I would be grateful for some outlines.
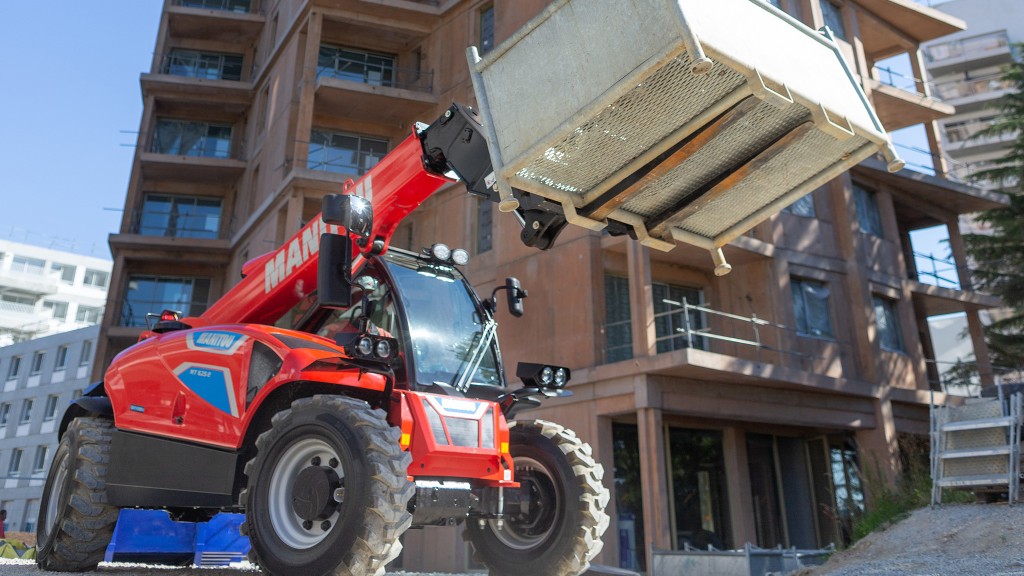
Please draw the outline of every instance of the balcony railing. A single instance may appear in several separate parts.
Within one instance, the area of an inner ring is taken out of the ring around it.
[[[956,58],[978,58],[993,52],[1005,50],[1011,45],[1006,31],[998,31],[976,36],[947,42],[930,46],[925,51],[926,58],[929,63],[933,63]]]
[[[239,13],[252,13],[252,0],[175,0],[174,4],[181,7],[207,9],[225,11]]]
[[[936,85],[936,94],[942,101],[950,101],[975,96],[991,94],[1014,89],[1013,83],[996,74],[979,79],[946,83]]]
[[[202,79],[238,81],[242,80],[243,56],[234,54],[211,53],[186,50],[175,50],[162,55],[159,71],[162,73],[177,76]]]
[[[336,56],[325,63],[323,58],[317,68],[317,78],[333,78],[371,85],[428,93],[432,93],[433,72],[429,72],[413,68],[401,68],[386,64],[369,64],[365,61]]]
[[[220,237],[220,214],[194,213],[180,210],[172,211],[134,210],[133,215],[131,233],[149,236],[157,236],[190,239],[216,239]]]
[[[872,70],[872,76],[881,83],[890,86],[906,91],[923,95],[923,87],[925,81],[921,79],[901,73],[890,68],[875,66]]]
[[[920,283],[957,290],[961,289],[959,273],[962,270],[970,272],[969,268],[965,266],[960,266],[953,260],[938,258],[931,254],[913,252],[916,271],[915,279]]]

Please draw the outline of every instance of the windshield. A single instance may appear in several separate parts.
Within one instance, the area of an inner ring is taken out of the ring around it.
[[[502,386],[494,341],[495,325],[493,321],[483,317],[469,288],[459,273],[450,267],[432,264],[391,250],[385,258],[404,307],[408,323],[410,348],[406,353],[412,355],[416,382],[425,385],[439,382],[465,390],[471,385]]]

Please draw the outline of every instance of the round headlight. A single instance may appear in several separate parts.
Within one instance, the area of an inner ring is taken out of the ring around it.
[[[373,340],[370,338],[365,336],[360,338],[357,342],[356,347],[356,351],[359,355],[364,356],[369,356],[373,354],[374,348]]]
[[[463,266],[467,264],[469,260],[469,253],[464,249],[456,249],[452,251],[451,259],[453,263],[460,266]]]
[[[379,340],[376,345],[375,352],[377,357],[384,359],[389,358],[392,352],[392,348],[390,342],[387,340]]]
[[[554,371],[551,367],[545,366],[542,370],[540,376],[540,380],[541,384],[545,386],[549,385],[552,381],[554,375]]]
[[[554,382],[556,387],[561,388],[566,384],[567,378],[567,372],[565,368],[559,368],[555,371],[554,378]]]
[[[451,249],[447,245],[440,243],[434,245],[431,249],[431,253],[434,258],[440,261],[448,261],[451,256]]]

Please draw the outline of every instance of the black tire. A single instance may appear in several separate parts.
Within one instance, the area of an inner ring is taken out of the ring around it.
[[[515,463],[515,479],[522,484],[519,490],[505,490],[505,517],[501,530],[493,519],[481,526],[473,521],[467,524],[463,536],[473,544],[476,559],[486,565],[494,576],[574,576],[585,572],[604,544],[601,539],[610,522],[605,510],[610,494],[602,484],[603,467],[593,459],[590,446],[578,439],[572,431],[553,423],[537,420],[510,423],[510,451]]]
[[[44,486],[37,524],[37,547],[36,560],[39,567],[46,570],[66,572],[78,572],[92,570],[103,560],[105,551],[111,540],[119,512],[118,508],[107,504],[106,481],[110,447],[114,427],[112,420],[95,417],[79,417],[72,420],[64,434],[56,451]]]
[[[384,411],[375,410],[363,401],[337,396],[316,396],[297,400],[273,417],[271,429],[260,435],[256,442],[257,455],[245,465],[248,484],[240,496],[247,513],[244,528],[252,546],[250,558],[269,574],[281,576],[317,576],[331,574],[350,576],[373,576],[383,574],[385,565],[398,556],[402,547],[398,539],[413,520],[406,507],[415,490],[406,473],[412,457],[400,449],[398,430],[388,425]]]

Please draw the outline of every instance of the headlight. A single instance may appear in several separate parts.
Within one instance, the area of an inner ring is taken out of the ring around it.
[[[568,376],[567,370],[564,368],[559,368],[555,371],[554,378],[554,383],[556,387],[561,388],[566,384]]]
[[[547,386],[552,382],[554,375],[554,371],[551,367],[545,366],[542,371],[540,377],[540,381],[543,386]]]
[[[469,260],[469,253],[464,249],[460,249],[453,250],[451,255],[452,261],[455,265],[463,266],[467,264]]]
[[[374,350],[374,344],[372,339],[364,336],[358,340],[356,347],[357,353],[362,356],[369,356],[373,354]]]
[[[451,255],[451,249],[447,245],[440,243],[434,245],[431,249],[431,253],[434,258],[442,262],[446,262],[450,259]]]
[[[378,358],[385,359],[390,358],[392,351],[391,343],[387,340],[381,340],[377,342],[375,351]]]

